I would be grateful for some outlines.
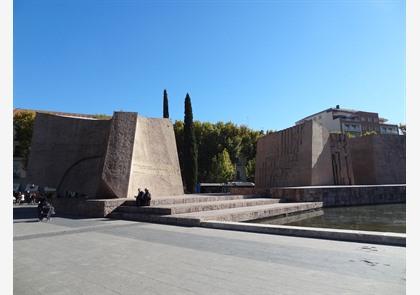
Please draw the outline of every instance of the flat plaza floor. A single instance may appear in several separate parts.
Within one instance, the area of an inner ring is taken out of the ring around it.
[[[209,229],[194,227],[183,227],[105,219],[77,219],[58,217],[49,222],[37,222],[33,213],[34,207],[15,208],[13,249],[14,253],[14,294],[42,295],[59,294],[257,294],[405,294],[405,247],[398,247],[291,237]]]

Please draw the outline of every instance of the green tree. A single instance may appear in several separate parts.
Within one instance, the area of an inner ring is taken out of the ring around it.
[[[255,172],[256,160],[255,158],[251,158],[247,163],[245,167],[246,168],[247,180],[248,181],[254,182],[255,180]]]
[[[193,114],[192,110],[191,101],[189,94],[187,93],[185,100],[184,127],[184,134],[183,142],[184,140],[183,151],[183,172],[186,189],[187,193],[194,193],[197,182],[198,170],[198,154],[195,134],[194,129]]]
[[[93,117],[96,119],[112,119],[112,116],[104,114],[95,114]]]
[[[362,135],[362,136],[377,135],[377,132],[373,130],[371,131],[365,131]]]
[[[14,152],[14,156],[23,157],[26,164],[28,159],[32,137],[35,114],[34,112],[24,111],[15,114],[13,118],[14,136],[14,140],[18,143]]]
[[[166,89],[164,89],[163,98],[163,118],[169,118],[168,102],[168,98]]]
[[[211,180],[214,182],[227,182],[233,180],[233,179],[235,175],[235,167],[232,163],[228,152],[226,148],[222,152],[212,158],[211,173]]]
[[[255,159],[257,142],[258,138],[264,135],[264,132],[253,130],[244,125],[238,126],[230,122],[225,123],[221,122],[214,123],[206,122],[194,121],[194,130],[198,152],[198,180],[201,182],[212,182],[212,177],[211,173],[212,159],[226,149],[229,154],[230,159],[233,165],[237,164],[239,158],[246,163]],[[174,123],[174,128],[181,169],[183,172],[183,161],[184,124],[181,120]],[[252,168],[248,173],[248,179],[253,178]],[[253,167],[249,163],[248,167]]]

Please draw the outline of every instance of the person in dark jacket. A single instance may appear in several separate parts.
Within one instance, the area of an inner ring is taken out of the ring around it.
[[[45,197],[43,198],[42,198],[38,205],[37,210],[38,208],[38,217],[39,221],[42,221],[46,217],[49,222],[52,214],[55,214],[54,209],[54,207],[49,203]]]
[[[143,200],[144,192],[140,190],[140,187],[138,190],[138,195],[136,197],[136,206],[142,206]]]
[[[151,195],[148,189],[146,188],[145,187],[145,192],[143,198],[144,202],[143,203],[144,206],[150,206],[151,196]]]

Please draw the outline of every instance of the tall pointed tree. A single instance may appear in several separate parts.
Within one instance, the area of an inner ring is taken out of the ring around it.
[[[166,89],[164,89],[163,98],[163,118],[169,118],[168,101],[167,93]]]
[[[194,193],[197,182],[198,168],[198,154],[195,134],[194,130],[193,115],[192,111],[191,100],[188,92],[185,99],[184,122],[184,136],[183,155],[184,161],[183,165],[184,169],[184,179],[187,193]]]

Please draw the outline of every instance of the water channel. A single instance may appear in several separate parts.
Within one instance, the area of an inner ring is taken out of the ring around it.
[[[375,205],[325,208],[314,211],[283,217],[282,216],[250,221],[248,222],[256,223],[297,226],[344,229],[389,232],[406,233],[406,204],[387,204],[385,205]]]

